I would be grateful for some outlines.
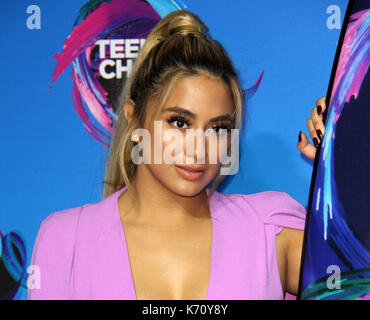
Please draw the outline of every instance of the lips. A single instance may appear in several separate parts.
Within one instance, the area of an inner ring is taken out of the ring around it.
[[[205,167],[194,166],[176,165],[175,164],[175,168],[178,173],[184,178],[187,180],[194,181],[199,180],[204,175],[205,171]]]

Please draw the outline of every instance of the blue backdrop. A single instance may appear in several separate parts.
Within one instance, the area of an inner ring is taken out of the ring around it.
[[[107,149],[87,132],[73,107],[71,95],[71,65],[61,76],[51,89],[51,77],[56,64],[54,55],[62,50],[62,45],[71,31],[79,10],[88,0],[61,1],[53,0],[19,1],[4,0],[1,5],[2,15],[0,32],[1,90],[3,102],[0,131],[2,179],[0,187],[0,229],[4,236],[14,230],[21,234],[26,246],[26,262],[30,262],[33,244],[41,221],[52,212],[61,210],[100,200]],[[257,1],[239,0],[229,1],[201,0],[183,0],[188,9],[199,15],[209,27],[212,35],[225,46],[240,73],[244,88],[251,87],[264,69],[264,77],[257,92],[247,105],[247,124],[245,133],[241,140],[242,146],[240,171],[222,191],[226,193],[252,193],[269,190],[285,191],[306,207],[308,199],[313,163],[302,156],[296,148],[299,130],[309,133],[305,125],[317,98],[326,95],[331,70],[341,28],[333,28],[333,12],[327,9],[334,5],[341,11],[340,26],[347,6],[346,0],[299,1],[295,0],[273,1]],[[27,28],[27,9],[32,3],[40,8],[40,29]],[[16,298],[25,299],[25,289],[20,289]]]

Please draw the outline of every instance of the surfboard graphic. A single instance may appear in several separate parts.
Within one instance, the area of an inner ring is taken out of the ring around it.
[[[315,158],[308,205],[304,247],[302,257],[299,299],[370,299],[370,119],[370,75],[368,71],[370,60],[370,2],[366,0],[354,0],[349,2],[344,20],[331,75],[326,99],[328,108],[324,115],[325,133]]]

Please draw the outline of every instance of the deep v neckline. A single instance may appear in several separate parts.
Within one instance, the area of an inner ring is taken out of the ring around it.
[[[127,263],[130,275],[129,274],[130,289],[133,296],[133,300],[138,300],[135,287],[133,275],[132,268],[129,256],[127,243],[126,236],[123,225],[120,213],[118,200],[120,195],[126,190],[126,186],[116,192],[115,203],[115,212],[114,214],[118,221],[116,222],[118,223],[120,232],[119,233],[120,246],[122,246],[121,251],[123,257]],[[203,300],[209,300],[210,291],[212,287],[215,257],[215,228],[214,213],[214,209],[212,205],[212,201],[213,195],[209,201],[209,207],[211,222],[211,253],[209,273],[209,278],[206,296]],[[208,187],[206,190],[207,194],[209,193]]]

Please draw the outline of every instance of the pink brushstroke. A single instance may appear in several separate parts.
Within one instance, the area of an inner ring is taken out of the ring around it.
[[[352,22],[348,23],[347,31],[342,46],[340,59],[339,59],[336,73],[335,80],[333,87],[333,92],[337,92],[339,84],[343,80],[344,76],[350,72],[350,71],[347,69],[353,65],[347,62],[352,60],[351,59],[354,53],[357,48],[358,41],[354,41],[356,38],[359,31],[365,20],[368,19],[369,14],[369,10],[365,9],[367,10],[360,11],[352,15],[351,18]],[[362,83],[367,71],[368,60],[363,58],[359,65],[356,69],[357,74],[353,76],[354,80],[355,81],[351,81],[351,87],[347,89],[346,95],[344,101],[348,103],[353,95],[356,99],[357,97]],[[336,123],[340,116],[340,112],[336,112],[334,116],[334,123]],[[364,37],[366,34],[364,32]]]
[[[97,100],[95,96],[89,89],[89,88],[84,85],[77,73],[74,72],[74,78],[78,89],[83,99],[89,108],[90,111],[97,121],[106,129],[111,132],[112,132],[111,123],[112,125],[112,120],[109,114],[105,112],[103,108],[101,108],[101,104]]]
[[[74,27],[72,32],[67,38],[63,45],[63,51],[55,55],[55,59],[59,62],[58,63],[54,70],[52,77],[52,82],[56,82],[57,79],[72,62],[76,58],[85,51],[85,49],[96,41],[96,37],[108,29],[113,29],[120,26],[122,22],[144,16],[151,16],[156,15],[157,20],[160,20],[160,16],[152,11],[154,10],[144,2],[142,2],[131,0],[126,0],[125,2],[112,0],[110,3],[102,3],[99,8],[91,13],[78,25]],[[112,21],[114,21],[116,25],[112,25]],[[135,10],[131,9],[135,6]]]

